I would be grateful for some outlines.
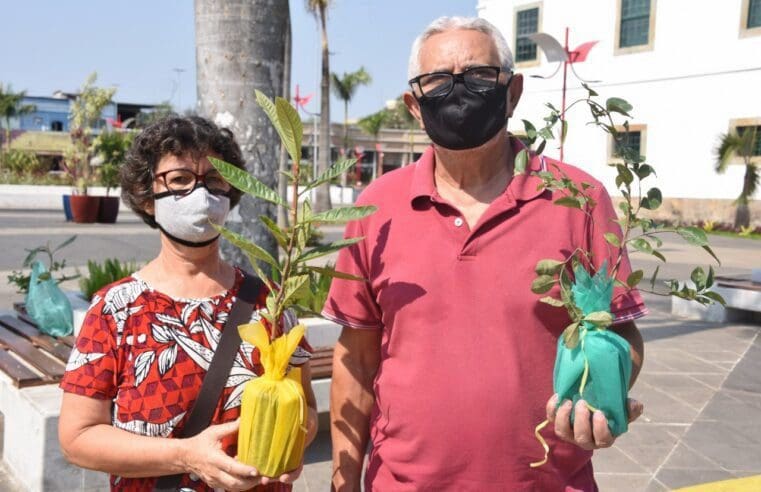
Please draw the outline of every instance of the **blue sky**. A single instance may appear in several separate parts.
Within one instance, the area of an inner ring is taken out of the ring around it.
[[[50,95],[56,90],[75,91],[90,72],[98,71],[100,85],[117,85],[117,101],[155,103],[167,100],[186,109],[194,104],[196,94],[193,4],[191,0],[151,0],[109,1],[81,0],[74,2],[31,0],[18,1],[0,0],[0,11],[3,17],[2,48],[0,52],[0,83],[11,84],[15,90],[27,90],[28,95]],[[331,47],[331,71],[339,73],[356,70],[363,65],[373,78],[372,86],[360,88],[349,109],[350,117],[360,117],[380,109],[387,100],[397,97],[406,87],[406,66],[412,40],[431,20],[441,15],[475,15],[476,0],[335,0],[328,19],[329,39]],[[317,93],[320,57],[319,33],[314,17],[304,9],[305,0],[291,0],[291,14],[293,29],[293,84],[300,84],[302,94]],[[342,120],[342,106],[333,97],[331,109],[333,120]],[[319,98],[317,94],[308,107],[313,111],[318,110]]]

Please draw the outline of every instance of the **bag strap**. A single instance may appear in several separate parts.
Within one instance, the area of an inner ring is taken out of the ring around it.
[[[244,277],[233,305],[229,313],[218,345],[202,383],[197,399],[184,426],[178,431],[174,437],[179,438],[188,438],[198,434],[208,427],[216,409],[220,396],[229,376],[236,354],[241,342],[237,327],[250,321],[256,300],[263,285],[262,279],[244,272]],[[162,476],[157,481],[153,491],[177,491],[182,474]]]

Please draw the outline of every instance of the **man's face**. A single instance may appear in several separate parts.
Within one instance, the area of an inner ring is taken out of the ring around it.
[[[441,72],[460,73],[469,68],[483,66],[501,66],[498,51],[490,36],[479,31],[455,29],[436,34],[430,37],[422,44],[419,55],[420,71],[417,75],[435,72]],[[521,74],[514,74],[508,89],[508,111],[506,116],[512,116],[513,109],[517,104],[522,92],[522,78]],[[410,91],[404,94],[404,102],[423,128],[424,127],[418,102]],[[505,85],[510,74],[500,73],[500,82]]]

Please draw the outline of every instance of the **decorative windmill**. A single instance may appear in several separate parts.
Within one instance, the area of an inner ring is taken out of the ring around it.
[[[598,41],[591,41],[583,43],[573,50],[569,50],[568,40],[569,36],[569,28],[565,28],[565,44],[563,45],[551,35],[544,33],[535,33],[527,36],[542,49],[549,63],[559,62],[555,72],[547,76],[532,75],[532,77],[546,79],[554,77],[560,69],[561,63],[563,68],[562,104],[561,111],[561,123],[565,120],[567,82],[567,71],[569,66],[577,79],[583,82],[599,82],[597,81],[588,81],[579,76],[572,65],[585,61],[592,47],[598,43]],[[563,161],[563,151],[564,142],[561,140],[560,153],[560,160]]]
[[[311,115],[312,113],[307,110],[305,105],[309,103],[314,94],[310,94],[302,97],[300,93],[299,85],[297,84],[295,88],[294,102],[298,111],[303,109],[306,113]]]

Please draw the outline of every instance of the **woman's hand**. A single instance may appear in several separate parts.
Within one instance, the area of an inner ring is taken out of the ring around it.
[[[244,464],[229,456],[223,451],[221,442],[223,438],[238,431],[240,421],[236,420],[225,424],[213,425],[194,437],[181,440],[181,460],[187,472],[195,475],[212,488],[221,488],[232,491],[247,490],[264,481],[255,468]]]

